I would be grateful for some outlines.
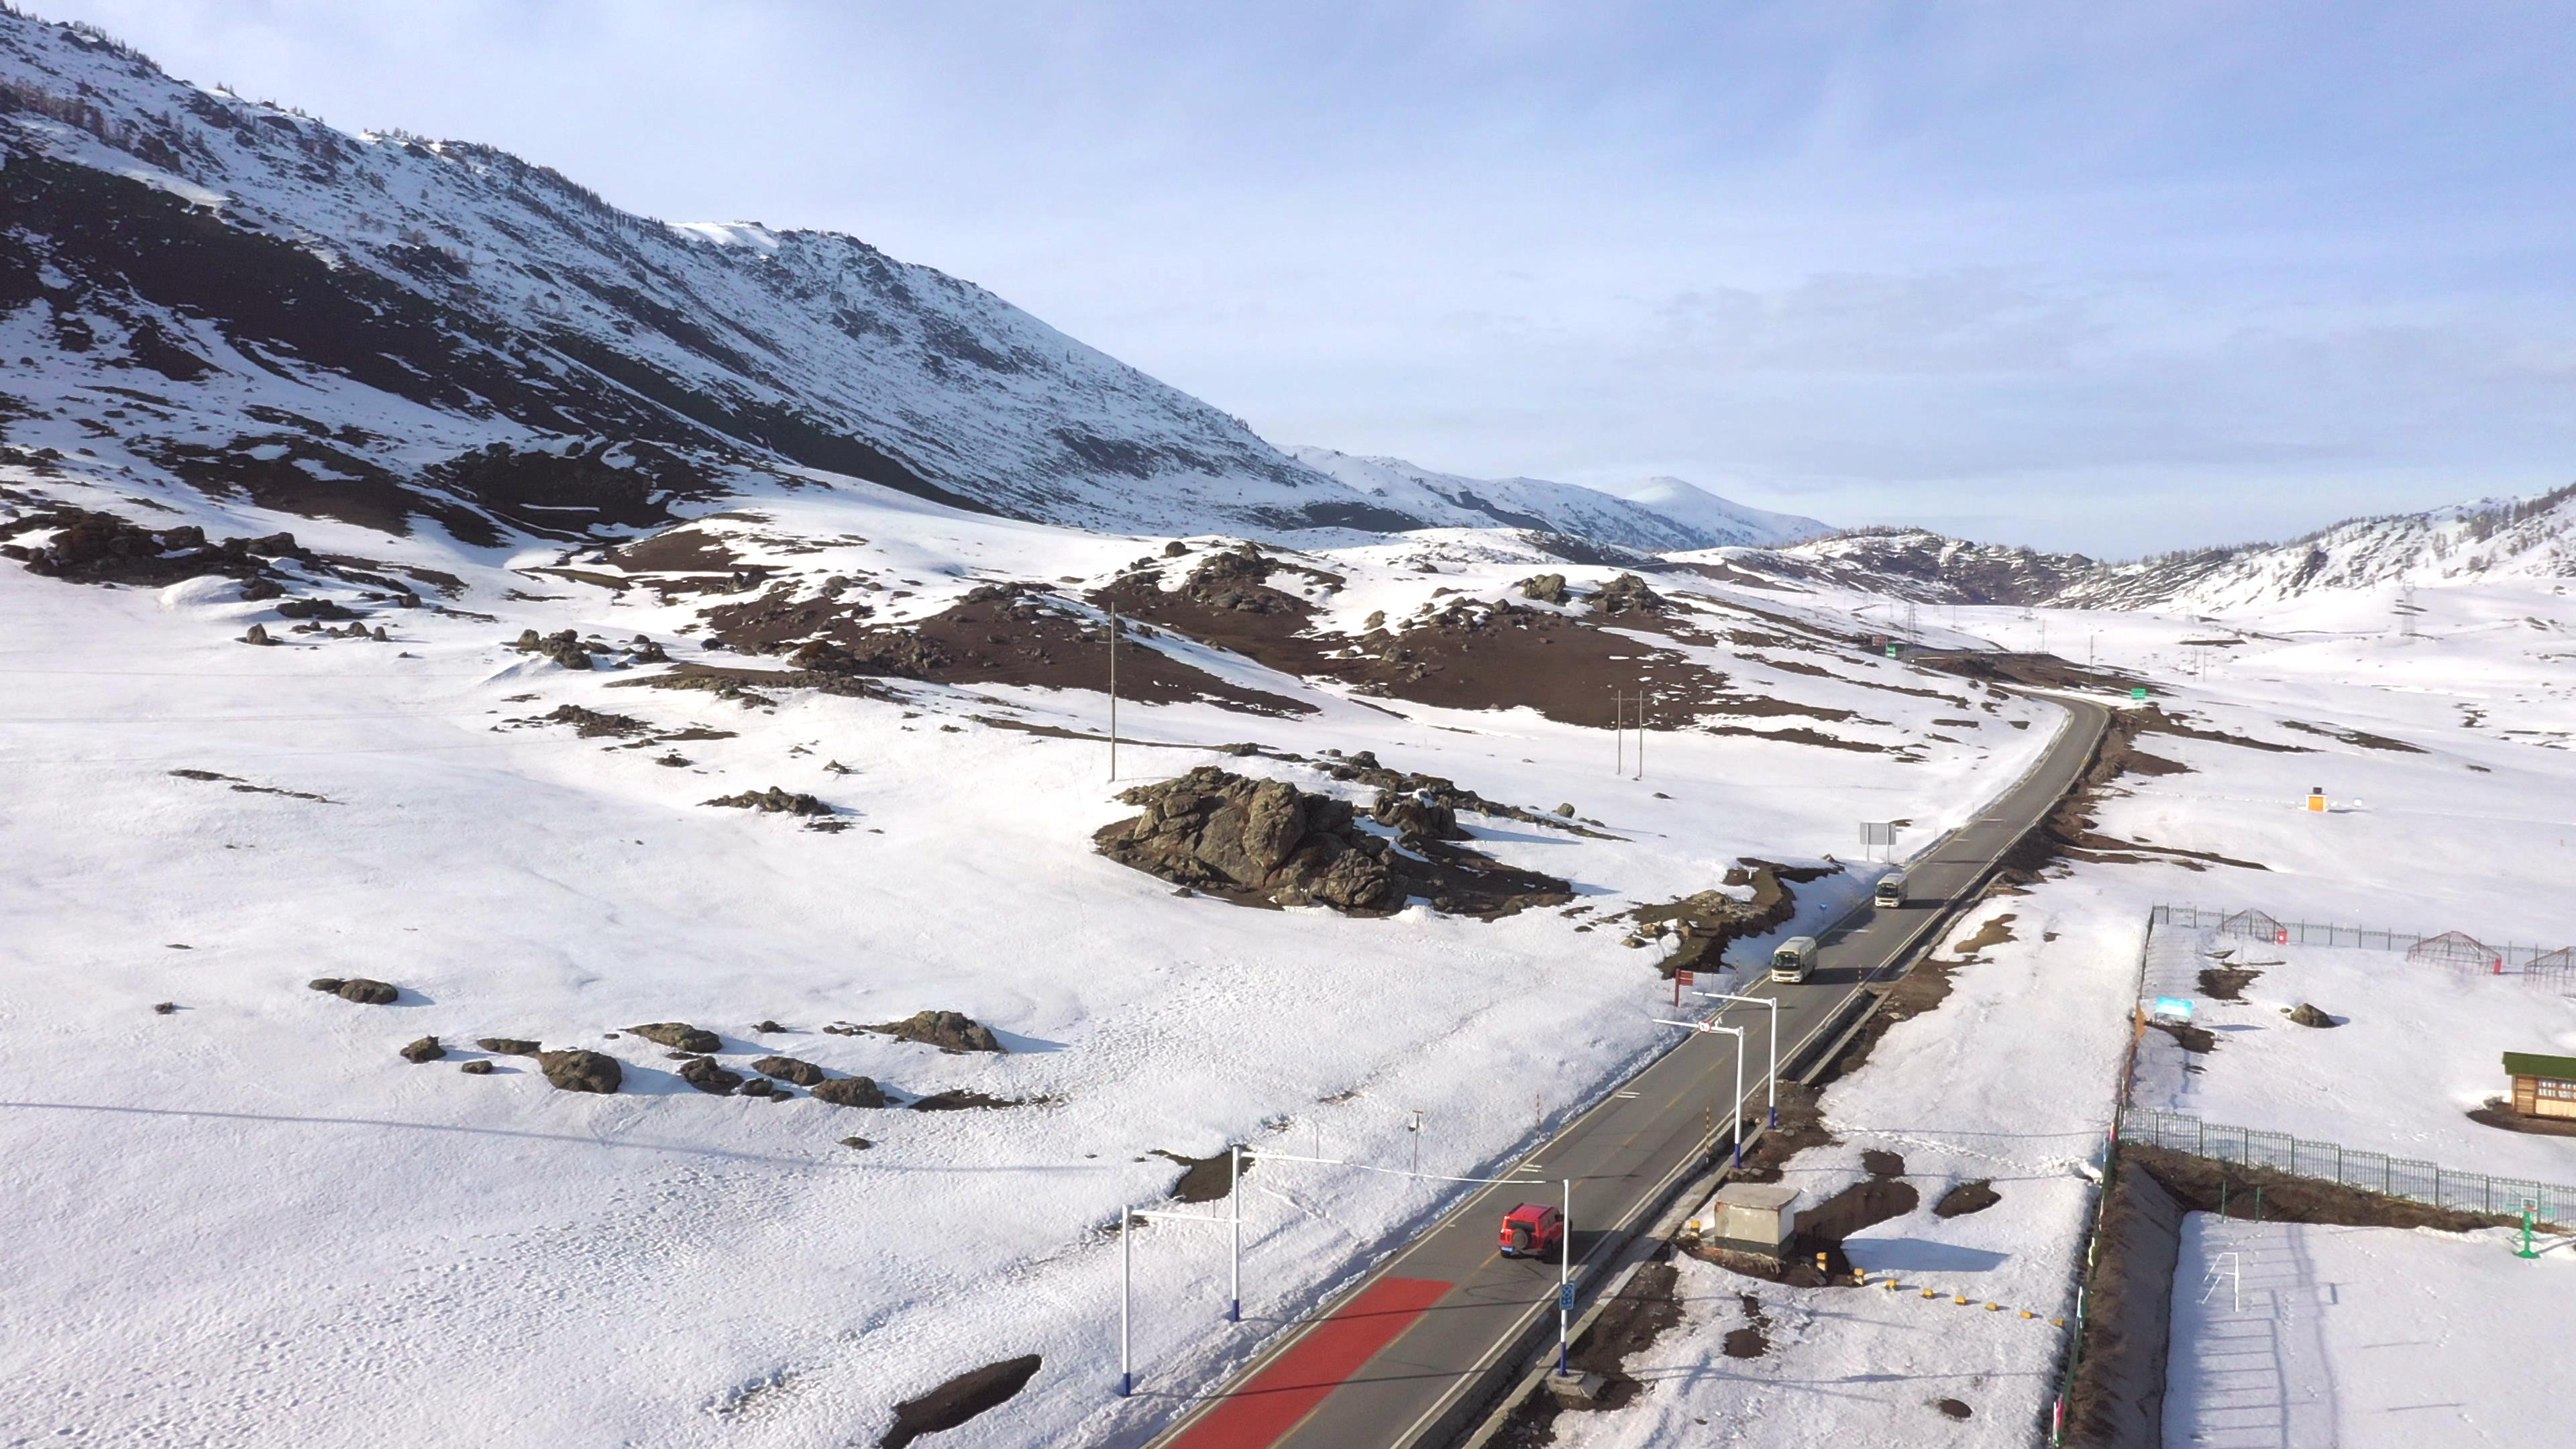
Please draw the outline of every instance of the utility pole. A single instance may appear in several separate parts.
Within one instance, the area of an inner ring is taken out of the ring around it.
[[[1649,695],[1642,688],[1639,698],[1637,768],[1635,779],[1643,780],[1646,733],[1645,720]]]
[[[1109,661],[1109,778],[1114,782],[1117,777],[1117,755],[1118,733],[1116,666],[1120,625],[1114,601],[1109,607],[1109,628],[1108,639]]]
[[[1624,716],[1622,712],[1622,695],[1614,688],[1613,694],[1614,706],[1614,774],[1624,776],[1626,772],[1624,744]]]

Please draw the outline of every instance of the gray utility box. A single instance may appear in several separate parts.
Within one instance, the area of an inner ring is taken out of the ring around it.
[[[1778,1259],[1785,1257],[1794,1233],[1793,1206],[1799,1195],[1796,1189],[1775,1184],[1730,1183],[1720,1188],[1704,1209],[1689,1222],[1703,1245]]]

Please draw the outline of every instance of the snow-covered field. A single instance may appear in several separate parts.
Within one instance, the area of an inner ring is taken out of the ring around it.
[[[1822,1109],[1842,1144],[1800,1153],[1787,1175],[1814,1199],[1861,1179],[1863,1149],[1899,1152],[1922,1206],[1847,1243],[1854,1264],[1900,1275],[1909,1291],[1778,1288],[1685,1259],[1680,1285],[1687,1321],[1629,1366],[1649,1387],[1628,1409],[1557,1418],[1556,1442],[1591,1449],[1819,1442],[2022,1445],[2046,1427],[2062,1336],[2043,1325],[2071,1307],[2074,1257],[2091,1198],[2076,1165],[2093,1158],[2111,1118],[2151,904],[2162,900],[2432,932],[2470,923],[2522,942],[2576,934],[2563,886],[2576,862],[2576,760],[2562,743],[2576,720],[2576,673],[2568,669],[2576,604],[2547,581],[2422,590],[2415,637],[2399,635],[2383,598],[2345,595],[2228,623],[2127,613],[1948,608],[1923,611],[1929,635],[1979,635],[2003,646],[2095,658],[2156,680],[2159,707],[2191,729],[2312,751],[2295,754],[2212,738],[2146,732],[2136,746],[2188,772],[2125,776],[2095,812],[2099,835],[2137,847],[2129,860],[2083,860],[2017,896],[1998,897],[1951,932],[1954,945],[2005,912],[2013,935],[1958,971],[1943,1006],[1891,1028],[1862,1068],[1828,1088]],[[2565,1040],[2567,1005],[2510,981],[2465,982],[2420,966],[2374,1001],[2363,953],[2257,950],[2289,961],[2213,1020],[2222,1044],[2182,1104],[2218,1120],[2285,1128],[2381,1147],[2440,1131],[2444,1162],[2496,1170],[2565,1143],[2480,1128],[2459,1114],[2498,1090],[2493,1033],[2509,1028],[2539,1049]],[[2517,1354],[2532,1317],[2501,1312],[2492,1324],[2455,1320],[2462,1353]],[[1990,1177],[2003,1200],[1981,1213],[1941,1221],[1930,1209],[1950,1183]],[[1723,1354],[1724,1334],[1748,1325],[1747,1292],[1768,1318],[1766,1354],[1744,1361]],[[2355,1021],[2334,1031],[2290,1027],[2272,1009],[2297,994]],[[2315,784],[2338,802],[2321,817],[2300,808]],[[2186,647],[2184,640],[2243,637],[2234,650]],[[1970,1406],[1964,1422],[1935,1409],[1944,1397]]]
[[[2576,1138],[2523,1134],[2478,1124],[2466,1114],[2510,1090],[2499,1059],[2506,1050],[2564,1054],[2576,1049],[2576,1000],[2532,985],[2519,975],[2494,976],[2407,962],[2404,953],[2215,941],[2211,932],[2177,932],[2197,966],[2239,965],[2262,973],[2235,1003],[2193,992],[2195,1022],[2215,1037],[2216,1050],[2194,1056],[2161,1031],[2144,1037],[2133,1103],[2194,1113],[2210,1121],[2280,1132],[2492,1174],[2553,1183],[2576,1183]],[[2304,1001],[2342,1021],[2336,1028],[2313,1028],[2292,1023],[2287,1014]],[[2224,963],[2206,954],[2211,945],[2230,952]]]
[[[2576,1292],[2576,1257],[2565,1240],[2540,1239],[2537,1259],[2518,1258],[2519,1234],[2499,1228],[2471,1234],[2245,1221],[2187,1214],[2175,1286],[2163,1442],[2174,1449],[2399,1449],[2527,1446],[2559,1442],[2564,1425],[2563,1377],[2546,1346],[2564,1334],[2569,1293]]]
[[[1851,850],[1858,819],[1909,818],[1921,843],[2007,784],[2046,743],[2054,708],[2001,699],[1974,740],[1910,757],[1662,731],[1647,779],[1613,778],[1607,733],[1509,713],[1368,704],[1166,636],[1152,642],[1316,709],[1292,720],[1185,703],[1121,708],[1125,766],[1114,784],[1100,743],[978,723],[978,714],[1096,738],[1107,706],[1096,692],[905,685],[896,701],[789,691],[768,711],[701,692],[618,687],[650,669],[573,671],[500,646],[524,628],[649,635],[690,661],[693,605],[510,570],[557,560],[202,507],[191,518],[224,535],[291,526],[315,549],[453,571],[465,586],[446,608],[378,611],[388,643],[305,635],[222,580],[153,589],[79,587],[0,566],[11,706],[0,717],[0,1100],[15,1331],[0,1346],[0,1414],[13,1442],[140,1444],[550,1441],[750,1445],[874,1439],[896,1403],[969,1368],[1031,1352],[1045,1365],[1025,1392],[943,1444],[1134,1444],[1194,1390],[1440,1205],[1434,1190],[1399,1178],[1264,1167],[1247,1182],[1246,1324],[1221,1324],[1222,1240],[1181,1227],[1140,1233],[1136,1341],[1145,1393],[1114,1400],[1117,1215],[1172,1190],[1170,1161],[1280,1134],[1337,1155],[1401,1163],[1423,1109],[1422,1169],[1468,1175],[1503,1161],[1662,1044],[1651,955],[1553,910],[1485,922],[1414,910],[1380,921],[1188,898],[1091,850],[1123,787],[1209,762],[1349,793],[1315,766],[1204,749],[1247,738],[1306,755],[1357,749],[1538,810],[1570,800],[1613,838],[1587,839],[1471,815],[1477,849],[1571,879],[1593,919],[1712,887],[1741,854],[1800,861]],[[884,617],[930,613],[987,578],[1093,579],[1157,545],[954,514],[896,496],[848,490],[763,501],[736,541],[747,557],[812,571],[867,569],[916,592]],[[779,1051],[913,1095],[964,1088],[1045,1105],[934,1114],[700,1095],[628,1026],[664,1020],[716,1030],[728,1065]],[[1445,561],[1434,576],[1352,555],[1347,608],[1408,606],[1436,586],[1499,595],[1527,564]],[[614,1097],[554,1091],[523,1057],[465,1076],[484,1035],[609,1052],[627,1072]],[[1009,1055],[964,1057],[823,1025],[891,1021],[930,1007],[968,1012],[1002,1032]],[[1954,705],[1782,671],[1777,689],[1861,698],[1899,741]],[[773,785],[820,795],[850,827],[834,835],[700,801]],[[529,721],[567,702],[644,718],[659,736],[647,749]],[[371,976],[404,989],[394,1006],[360,1006],[304,988],[319,976]],[[1797,930],[1867,889],[1865,871],[1811,887]],[[396,1049],[426,1034],[459,1051],[415,1066]],[[1851,671],[1922,683],[1918,672],[1856,659]],[[256,621],[290,647],[235,642]]]

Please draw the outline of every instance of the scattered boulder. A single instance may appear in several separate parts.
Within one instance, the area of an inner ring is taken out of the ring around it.
[[[489,1059],[475,1059],[466,1061],[460,1064],[460,1071],[466,1074],[477,1075],[494,1074],[495,1065]]]
[[[751,1065],[753,1070],[769,1077],[787,1081],[810,1088],[818,1086],[828,1080],[825,1071],[816,1064],[798,1059],[780,1056],[768,1056],[755,1060]]]
[[[847,1107],[880,1108],[887,1106],[887,1098],[874,1080],[864,1075],[824,1081],[809,1088],[816,1100]]]
[[[343,978],[321,977],[308,981],[308,988],[317,992],[336,993],[345,983]]]
[[[628,1027],[628,1032],[669,1048],[695,1055],[704,1055],[721,1050],[721,1040],[715,1033],[681,1022],[663,1022]]]
[[[520,651],[533,653],[552,660],[566,669],[591,670],[594,666],[590,653],[574,630],[566,629],[551,635],[541,636],[533,629],[527,629],[509,646]]]
[[[399,999],[400,989],[388,983],[365,978],[351,978],[341,982],[333,991],[341,999],[360,1004],[391,1004]]]
[[[1598,612],[1611,615],[1660,612],[1667,607],[1666,601],[1648,587],[1643,579],[1636,574],[1622,573],[1594,594],[1593,605]]]
[[[1555,809],[1553,813],[1563,818],[1573,818],[1576,814],[1576,808],[1570,803],[1561,803]]]
[[[271,646],[280,642],[271,637],[260,623],[252,623],[239,641],[247,644],[261,646]]]
[[[477,1040],[477,1047],[485,1052],[502,1055],[535,1057],[540,1054],[541,1048],[538,1042],[532,1040],[492,1037]]]
[[[644,733],[648,727],[645,722],[634,717],[589,709],[582,706],[568,704],[560,706],[544,717],[548,722],[573,724],[578,737],[629,736]]]
[[[950,1089],[920,1097],[909,1104],[912,1110],[925,1112],[998,1109],[1032,1104],[1028,1099],[1007,1099],[968,1089]]]
[[[2332,1028],[2341,1025],[2336,1019],[2309,1003],[2302,1002],[2287,1013],[2289,1021],[2302,1026],[2316,1028]]]
[[[740,1090],[741,1094],[748,1097],[769,1097],[775,1085],[765,1077],[752,1077],[742,1083]]]
[[[400,1050],[400,1055],[408,1061],[417,1064],[443,1059],[447,1052],[434,1035],[415,1040]]]
[[[775,785],[764,791],[746,791],[733,795],[714,798],[701,803],[710,806],[753,809],[766,813],[785,813],[800,816],[829,816],[833,814],[832,807],[810,794],[786,792]]]
[[[567,1050],[539,1053],[539,1066],[549,1082],[557,1089],[604,1094],[616,1093],[622,1081],[622,1069],[617,1060],[604,1054],[585,1050]]]
[[[275,606],[278,614],[287,618],[322,621],[340,621],[357,619],[362,615],[333,600],[321,596],[288,600]]]
[[[1351,802],[1302,790],[1283,781],[1248,778],[1204,765],[1173,781],[1130,789],[1119,798],[1145,809],[1139,816],[1104,827],[1093,836],[1098,849],[1112,859],[1178,885],[1250,904],[1297,906],[1320,904],[1351,913],[1390,915],[1414,896],[1426,897],[1435,909],[1493,919],[1531,905],[1561,904],[1572,897],[1567,883],[1413,834],[1406,842],[1413,855],[1394,850],[1386,839],[1358,828]]]
[[[869,1030],[933,1046],[952,1054],[971,1052],[1001,1053],[1006,1050],[988,1027],[961,1013],[938,1010],[924,1010],[902,1021],[873,1026]]]
[[[1381,791],[1371,811],[1372,820],[1397,831],[1400,839],[1415,837],[1446,840],[1461,840],[1471,838],[1458,824],[1456,806],[1431,790],[1406,792]]]
[[[1533,576],[1520,582],[1517,588],[1522,597],[1535,601],[1561,605],[1568,603],[1567,581],[1564,574],[1550,573]]]
[[[1187,544],[1178,540],[1174,540],[1166,543],[1161,555],[1166,558],[1175,558],[1184,556],[1190,552]]]
[[[744,1084],[744,1076],[718,1065],[710,1056],[696,1056],[688,1059],[678,1070],[678,1075],[696,1089],[714,1095],[728,1095]]]
[[[872,1140],[861,1137],[852,1136],[839,1139],[839,1144],[855,1150],[867,1150],[873,1146]]]
[[[773,1020],[764,1019],[754,1025],[752,1029],[755,1033],[764,1034],[778,1034],[786,1032],[787,1028]]]
[[[153,1010],[157,1014],[167,1015],[173,1014],[179,1009],[177,1003],[169,1001],[165,1001],[154,1004]]]

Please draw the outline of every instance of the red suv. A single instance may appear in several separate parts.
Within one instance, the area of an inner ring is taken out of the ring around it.
[[[1558,1251],[1565,1232],[1565,1217],[1559,1209],[1541,1204],[1524,1203],[1513,1208],[1502,1221],[1499,1238],[1503,1256],[1544,1255]]]

